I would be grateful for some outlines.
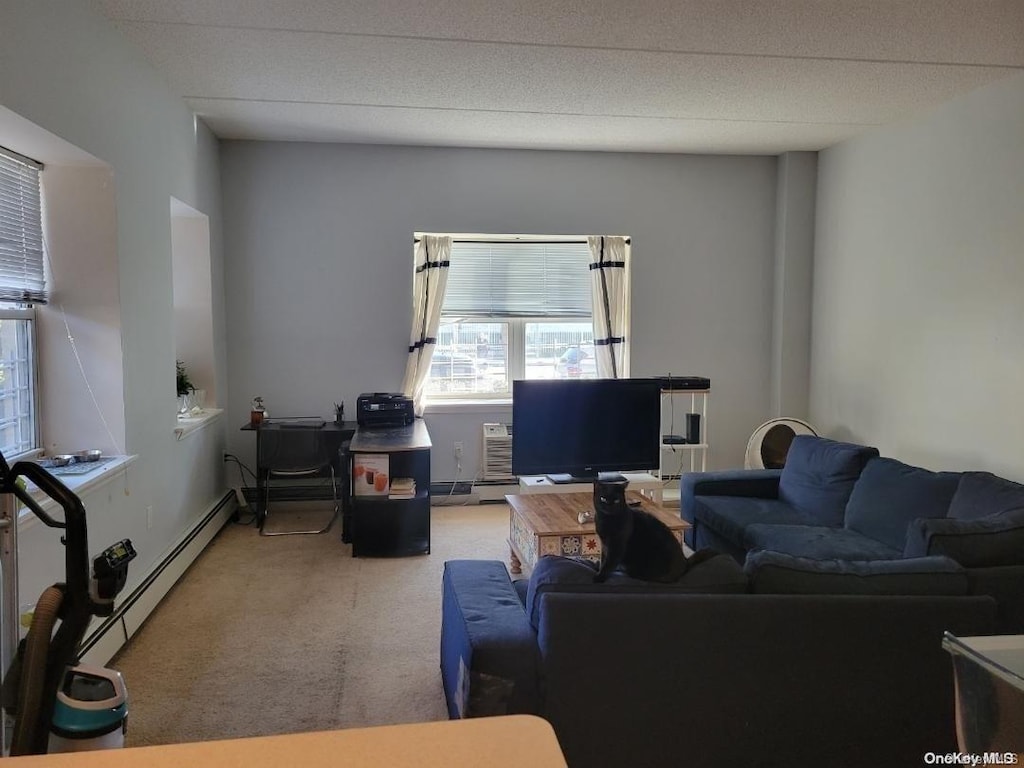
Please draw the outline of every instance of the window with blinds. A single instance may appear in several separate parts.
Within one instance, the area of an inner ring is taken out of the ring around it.
[[[0,302],[33,303],[45,303],[47,298],[44,274],[44,258],[41,217],[41,199],[39,173],[42,167],[33,161],[0,148]]]
[[[590,378],[597,375],[592,341],[590,253],[586,239],[537,238],[529,239],[495,235],[493,241],[485,237],[453,240],[440,325],[427,386],[432,399],[509,398],[513,379]]]
[[[502,242],[454,241],[452,247],[444,306],[444,313],[475,317],[589,317],[591,313],[589,271],[590,252],[586,242],[543,242],[521,241]]]
[[[37,402],[35,359],[34,313],[30,305],[46,301],[41,215],[40,164],[0,148],[0,449],[6,458],[13,459],[38,447]]]

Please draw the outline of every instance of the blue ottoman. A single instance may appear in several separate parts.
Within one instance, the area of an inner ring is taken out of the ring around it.
[[[459,560],[445,562],[443,577],[442,618],[440,649],[442,680],[449,716],[453,719],[469,717],[515,714],[537,714],[539,710],[539,657],[535,633],[528,620],[522,600],[511,580],[503,562],[484,560]]]

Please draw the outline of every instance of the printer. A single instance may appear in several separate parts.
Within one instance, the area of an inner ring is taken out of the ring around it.
[[[413,400],[402,393],[392,393],[377,392],[361,394],[357,400],[357,423],[360,427],[373,428],[379,428],[401,426],[412,424],[415,417]]]

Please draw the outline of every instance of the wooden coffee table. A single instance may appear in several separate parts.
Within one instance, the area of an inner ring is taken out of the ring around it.
[[[599,563],[601,550],[601,543],[592,520],[581,524],[578,519],[580,512],[593,513],[593,493],[505,495],[510,507],[510,572],[515,575],[522,574],[524,567],[530,571],[542,555],[577,556]],[[684,531],[691,526],[680,518],[677,510],[667,511],[651,500],[634,491],[627,491],[627,500],[640,502],[641,508],[666,524],[678,537],[681,544]]]

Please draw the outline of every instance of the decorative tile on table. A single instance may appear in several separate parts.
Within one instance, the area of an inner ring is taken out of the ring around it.
[[[570,535],[561,537],[560,554],[567,556],[578,556],[581,552],[581,542],[579,536]]]
[[[511,539],[515,547],[522,554],[522,562],[527,565],[531,566],[536,563],[537,555],[536,539],[533,533],[529,531],[519,518],[513,514],[511,519],[510,534]]]
[[[540,548],[539,555],[542,557],[546,555],[557,555],[561,554],[561,542],[559,537],[548,536],[550,537],[542,537],[540,540]]]
[[[581,555],[586,558],[595,562],[600,562],[601,545],[599,537],[595,534],[585,534],[582,536],[581,549]]]

